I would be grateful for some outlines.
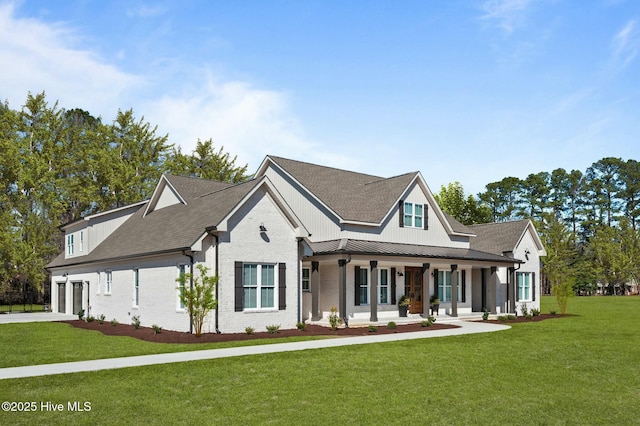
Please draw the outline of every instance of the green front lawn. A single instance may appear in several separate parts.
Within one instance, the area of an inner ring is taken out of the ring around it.
[[[637,330],[640,297],[593,297],[571,299],[569,306],[570,317],[514,325],[511,330],[493,333],[273,354],[37,378],[0,381],[0,399],[7,401],[26,401],[63,403],[65,412],[43,412],[39,407],[36,413],[0,413],[0,424],[265,424],[308,424],[313,425],[368,424],[638,424],[637,401],[640,396],[640,334]],[[71,413],[66,410],[68,401],[91,402],[91,411]],[[552,299],[544,298],[542,310],[556,309]]]
[[[38,323],[20,323],[0,324],[0,368],[99,359],[162,353],[189,351],[230,347],[279,343],[290,341],[318,339],[323,337],[302,335],[296,338],[280,338],[260,339],[242,342],[209,343],[197,344],[166,344],[142,341],[134,338],[118,336],[107,336],[97,331],[87,330],[76,328],[68,324],[55,322],[42,322]]]

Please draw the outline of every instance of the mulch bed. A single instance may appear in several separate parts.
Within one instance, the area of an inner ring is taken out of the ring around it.
[[[141,327],[137,329],[130,324],[119,324],[114,326],[107,322],[100,324],[96,321],[90,322],[78,320],[60,321],[78,328],[101,331],[104,335],[127,336],[146,341],[161,343],[193,343],[222,342],[277,338],[297,336],[328,336],[332,337],[359,336],[375,334],[385,334],[448,329],[459,327],[451,324],[433,324],[429,327],[423,327],[419,324],[398,325],[396,329],[389,329],[386,325],[378,326],[376,332],[370,332],[367,327],[359,327],[341,328],[334,331],[327,327],[315,325],[307,325],[303,332],[297,329],[287,330],[281,330],[277,333],[273,334],[266,332],[255,332],[249,335],[245,333],[225,333],[219,334],[209,333],[198,336],[189,333],[163,330],[158,334],[154,334],[153,328]]]
[[[514,319],[510,320],[504,320],[492,319],[485,321],[480,320],[476,322],[484,322],[500,324],[520,323],[529,322],[536,322],[543,321],[549,319],[569,317],[570,316],[575,316],[571,314],[554,314],[556,315],[548,314],[541,314],[534,317],[528,318],[522,317],[524,316],[519,316]],[[505,316],[510,314],[503,314],[500,316]]]

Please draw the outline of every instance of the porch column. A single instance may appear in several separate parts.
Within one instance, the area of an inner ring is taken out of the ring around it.
[[[431,294],[430,290],[429,281],[430,273],[429,275],[430,267],[430,263],[422,263],[422,269],[423,279],[422,277],[423,285],[422,292],[423,314],[426,306],[427,317],[429,315],[430,301]]]
[[[312,261],[311,273],[310,282],[312,301],[312,314],[311,321],[318,321],[322,318],[319,309],[319,261]]]
[[[375,259],[370,262],[371,275],[370,296],[370,322],[377,322],[378,320],[377,308],[378,282],[378,274],[377,265],[378,263]]]
[[[487,284],[487,310],[492,314],[497,314],[497,310],[496,305],[497,304],[496,297],[496,289],[498,284],[497,279],[497,267],[494,266],[490,268],[491,274]]]
[[[338,262],[339,268],[338,275],[339,308],[338,306],[340,316],[347,324],[346,301],[346,271],[347,259],[339,259]]]
[[[450,316],[454,317],[458,317],[457,310],[457,292],[458,278],[458,274],[456,273],[458,265],[453,263],[451,266],[451,280],[452,278],[451,287],[451,309]]]

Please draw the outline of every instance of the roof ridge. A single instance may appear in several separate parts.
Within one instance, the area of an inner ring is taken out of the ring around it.
[[[262,177],[260,178],[253,178],[246,181],[235,183],[229,183],[229,186],[200,195],[195,198],[203,198],[224,191],[236,188],[240,186],[260,180]],[[215,182],[226,183],[228,182],[216,181],[212,181]]]
[[[403,177],[410,175],[416,175],[419,173],[417,172],[409,172],[407,173],[406,173],[385,178],[381,178],[370,182],[367,182],[363,185],[368,185],[377,183],[391,180]]]
[[[381,176],[373,175],[366,173],[352,171],[331,166],[327,166],[303,161],[297,160],[281,157],[270,155],[268,155],[269,158],[275,160],[279,160],[277,159],[294,162],[301,164],[322,168],[332,170],[334,170],[355,175],[366,176],[375,178],[378,180],[383,179],[387,179]]]

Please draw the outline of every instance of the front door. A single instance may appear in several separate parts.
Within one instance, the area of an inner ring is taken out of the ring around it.
[[[405,267],[405,295],[409,296],[411,301],[410,308],[410,313],[416,313],[420,314],[423,313],[423,275],[422,268],[418,267]]]

